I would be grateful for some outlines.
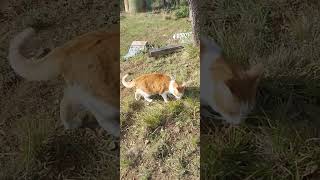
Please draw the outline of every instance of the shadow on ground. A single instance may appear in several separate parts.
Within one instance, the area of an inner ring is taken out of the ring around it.
[[[188,98],[190,98],[194,100],[195,101],[200,101],[200,88],[195,86],[191,86],[193,87],[188,87],[186,88],[184,96]]]

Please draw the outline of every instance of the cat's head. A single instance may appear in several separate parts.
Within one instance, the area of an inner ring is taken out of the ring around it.
[[[263,73],[263,68],[262,64],[258,64],[251,67],[247,70],[243,69],[239,66],[228,64],[221,55],[213,54],[212,53],[210,57],[210,51],[217,51],[212,44],[206,44],[211,42],[205,40],[201,45],[202,60],[202,64],[206,64],[208,69],[206,76],[210,76],[212,83],[212,95],[213,95],[211,100],[214,105],[215,110],[220,113],[227,122],[237,124],[248,115],[255,106],[257,87],[260,79]]]
[[[219,69],[219,64],[212,64],[212,76],[219,76],[215,79],[213,78],[216,83],[216,86],[213,98],[214,98],[217,103],[221,112],[220,112],[228,122],[232,123],[237,124],[249,114],[255,106],[256,100],[257,87],[262,73],[263,65],[259,64],[252,66],[250,69],[246,70],[241,69],[239,66],[226,66],[224,70]],[[216,61],[224,61],[222,58]]]
[[[169,89],[170,93],[176,97],[177,99],[181,99],[184,94],[187,84],[188,83],[183,82],[182,84],[178,84],[173,77],[170,82]]]

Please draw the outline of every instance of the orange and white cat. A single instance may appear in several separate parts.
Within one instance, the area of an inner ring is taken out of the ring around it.
[[[179,85],[175,80],[175,79],[170,76],[164,74],[158,73],[150,73],[152,74],[147,74],[140,76],[129,82],[125,80],[129,74],[126,74],[122,79],[122,84],[127,88],[131,88],[136,87],[135,98],[137,100],[138,100],[143,96],[146,101],[151,102],[152,102],[152,100],[149,96],[156,95],[161,95],[165,102],[169,102],[168,101],[167,95],[170,94],[174,95],[176,99],[181,99],[184,93],[186,85],[186,83],[182,83],[182,85]]]
[[[28,59],[20,52],[22,47],[28,43],[29,38],[35,35],[35,30],[32,28],[28,28],[14,37],[10,44],[9,53],[9,63],[15,72],[28,80],[35,81],[48,80],[56,77],[62,75],[66,84],[64,95],[60,104],[60,117],[64,124],[65,128],[76,128],[82,126],[82,121],[77,118],[72,117],[73,112],[78,108],[84,108],[92,113],[95,117],[100,126],[110,133],[117,137],[120,135],[119,108],[119,96],[120,85],[117,79],[120,73],[119,66],[119,32],[115,31],[94,31],[77,37],[61,46],[54,49],[44,57],[35,61]]]
[[[201,74],[201,84],[200,89],[201,105],[207,105],[217,112],[221,114],[222,118],[229,123],[238,124],[248,115],[255,105],[257,87],[260,79],[263,73],[263,67],[261,63],[251,67],[249,70],[243,70],[240,66],[229,64],[223,57],[220,49],[212,40],[202,37],[201,40],[201,51],[200,56],[201,62],[200,66]]]

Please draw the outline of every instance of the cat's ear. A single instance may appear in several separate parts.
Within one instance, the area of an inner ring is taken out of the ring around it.
[[[183,82],[181,86],[182,87],[186,87],[190,85],[190,84],[194,81],[190,80],[186,82]]]
[[[257,83],[259,82],[264,72],[264,66],[260,63],[257,64],[252,66],[247,72],[248,76]]]
[[[183,92],[185,91],[186,87],[184,86],[179,86],[178,85],[177,90],[182,93]]]

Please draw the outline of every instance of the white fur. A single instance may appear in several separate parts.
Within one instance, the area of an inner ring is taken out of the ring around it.
[[[169,92],[174,95],[174,90],[175,90],[173,86],[175,82],[174,78],[173,80],[172,78],[169,84]]]
[[[214,87],[223,86],[221,83],[214,82],[211,77],[211,72],[210,68],[220,54],[215,53],[211,51],[206,50],[205,52],[201,52],[200,70],[201,74],[200,83],[201,84],[200,89],[200,96],[201,104],[205,105],[209,105],[212,108],[220,113],[219,109],[216,104],[214,100],[213,96],[216,90],[216,88]],[[210,47],[209,40],[204,38],[202,38],[200,43],[204,43],[207,48],[209,48]]]
[[[168,98],[167,97],[168,93],[167,92],[163,92],[165,93],[161,94],[162,97],[166,103],[168,102]]]
[[[152,99],[149,97],[153,94],[149,94],[140,89],[137,89],[136,92],[136,97],[140,95],[144,97],[145,100],[149,102],[152,102]],[[138,100],[137,97],[136,100]]]
[[[64,97],[61,102],[60,107],[60,115],[63,122],[66,128],[76,128],[81,125],[81,121],[76,121],[70,117],[70,110],[75,106],[83,106],[94,115],[101,127],[115,136],[118,137],[120,136],[120,129],[118,117],[119,113],[118,108],[115,107],[100,100],[79,86],[70,86],[65,89]]]
[[[29,39],[35,35],[35,30],[31,28],[28,28],[23,31],[14,37],[12,41],[10,42],[8,59],[9,59],[10,66],[13,68],[16,73],[25,78],[28,80],[35,81],[48,80],[58,76],[60,72],[60,67],[56,60],[54,56],[52,58],[52,52],[47,55],[41,59],[35,62],[30,60],[25,57],[20,53],[20,49],[24,44],[28,42]]]
[[[176,80],[172,79],[171,80],[169,84],[169,93],[170,93],[175,96],[176,99],[181,99],[182,96],[177,96],[174,91],[175,91],[175,89],[173,85],[174,85],[175,81]]]
[[[231,105],[234,101],[232,93],[222,80],[216,82],[212,80],[212,73],[210,69],[215,62],[217,58],[221,55],[220,50],[215,43],[208,39],[202,38],[202,43],[204,43],[206,47],[206,50],[201,52],[201,59],[200,70],[201,74],[200,85],[201,83],[200,90],[200,97],[202,105],[209,105],[213,109],[221,114],[223,119],[230,123],[235,124],[239,124],[242,118],[247,115],[250,109],[248,103],[240,104],[240,113],[235,116],[231,116],[223,112],[219,107],[213,95],[218,92],[224,92],[220,95],[224,98],[224,103]]]

